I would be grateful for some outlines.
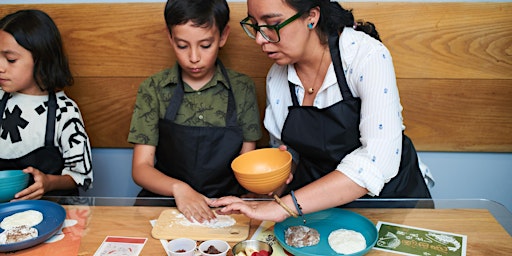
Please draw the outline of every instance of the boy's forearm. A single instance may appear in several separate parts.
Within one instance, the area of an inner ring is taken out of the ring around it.
[[[243,143],[240,153],[241,154],[254,150],[256,147],[256,142],[243,142]]]

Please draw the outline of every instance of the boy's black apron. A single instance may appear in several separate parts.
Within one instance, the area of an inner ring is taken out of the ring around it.
[[[293,106],[289,106],[289,112],[282,131],[282,138],[283,142],[299,153],[300,158],[292,181],[289,185],[286,192],[300,188],[335,170],[342,159],[354,150],[361,146],[359,127],[360,119],[361,99],[353,97],[346,81],[342,67],[338,42],[338,35],[329,37],[329,46],[336,75],[343,99],[339,102],[327,108],[319,109],[313,106],[300,106],[294,89],[295,85],[289,82],[290,92],[292,96]],[[378,198],[432,198],[420,171],[416,152],[411,141],[407,136],[403,134],[401,161],[398,174],[385,184]]]
[[[56,118],[57,102],[56,97],[54,92],[50,92],[48,96],[47,121],[45,135],[45,145],[31,152],[26,155],[16,159],[0,159],[0,170],[4,170],[23,169],[31,166],[46,174],[61,175],[64,167],[64,160],[58,147],[54,146],[55,126]],[[78,195],[78,189],[64,190],[58,190],[45,193],[45,196],[74,196]],[[5,92],[0,104],[0,114],[3,116],[10,94]],[[0,117],[0,126],[5,126],[4,120]],[[29,184],[33,183],[32,175]]]
[[[206,127],[186,126],[173,123],[184,96],[184,87],[181,75],[181,68],[178,69],[178,82],[166,111],[165,119],[159,119],[159,140],[156,149],[156,161],[155,168],[166,175],[182,181],[188,184],[197,191],[208,197],[219,197],[227,195],[242,195],[246,192],[237,181],[230,166],[233,159],[239,155],[243,141],[242,129],[238,125],[235,101],[228,75],[220,60],[216,60],[225,79],[228,83],[228,102],[225,127]],[[152,196],[156,197],[161,196],[144,189],[138,194],[143,197]]]

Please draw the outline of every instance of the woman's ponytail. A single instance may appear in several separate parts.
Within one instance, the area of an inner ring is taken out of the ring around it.
[[[362,31],[371,36],[379,41],[381,41],[379,34],[375,27],[375,25],[371,22],[360,20],[359,20],[355,22],[353,26],[355,30],[360,31]]]
[[[345,9],[337,2],[333,2],[330,0],[286,0],[287,3],[293,8],[300,12],[306,13],[313,8],[318,7],[320,8],[320,18],[317,25],[319,36],[326,39],[330,35],[337,33],[338,34],[342,32],[345,27],[353,27],[355,30],[364,32],[369,35],[378,40],[381,41],[378,33],[373,23],[365,21],[355,21],[352,11]]]
[[[323,4],[320,6],[321,10],[321,16],[325,17],[329,27],[329,33],[333,33],[335,30],[337,33],[341,33],[345,27],[353,27],[355,30],[364,32],[365,33],[380,41],[381,41],[380,37],[373,23],[361,20],[355,21],[353,14],[351,9],[348,10],[343,8],[338,2],[322,1]],[[322,6],[325,11],[326,12],[322,12]]]

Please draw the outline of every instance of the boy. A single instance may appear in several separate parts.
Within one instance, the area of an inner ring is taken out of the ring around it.
[[[205,221],[215,218],[207,203],[209,197],[218,197],[226,195],[239,195],[247,193],[237,182],[230,167],[231,161],[239,154],[255,149],[255,141],[261,137],[261,132],[254,83],[248,76],[224,68],[217,56],[219,49],[224,46],[229,34],[229,8],[225,0],[169,0],[166,5],[164,14],[168,30],[168,37],[177,59],[177,64],[150,77],[140,85],[133,114],[128,141],[134,144],[132,175],[135,182],[143,188],[138,197],[157,196],[174,196],[177,208],[190,220]]]

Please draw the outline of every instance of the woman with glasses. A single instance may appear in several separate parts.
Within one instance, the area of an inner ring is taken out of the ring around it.
[[[427,169],[421,170],[417,154],[410,140],[404,134],[400,102],[391,55],[386,47],[381,43],[377,32],[371,23],[355,23],[351,11],[343,9],[338,3],[327,0],[248,0],[248,17],[240,22],[249,37],[254,38],[264,53],[275,62],[267,76],[267,103],[264,124],[271,137],[270,146],[291,150],[297,165],[292,177],[284,189],[280,200],[263,202],[247,202],[235,197],[225,197],[214,201],[211,206],[217,207],[224,206],[219,213],[241,212],[252,218],[263,220],[281,221],[290,216],[295,216],[345,204],[362,197],[401,198],[431,198],[426,182],[430,175]]]

